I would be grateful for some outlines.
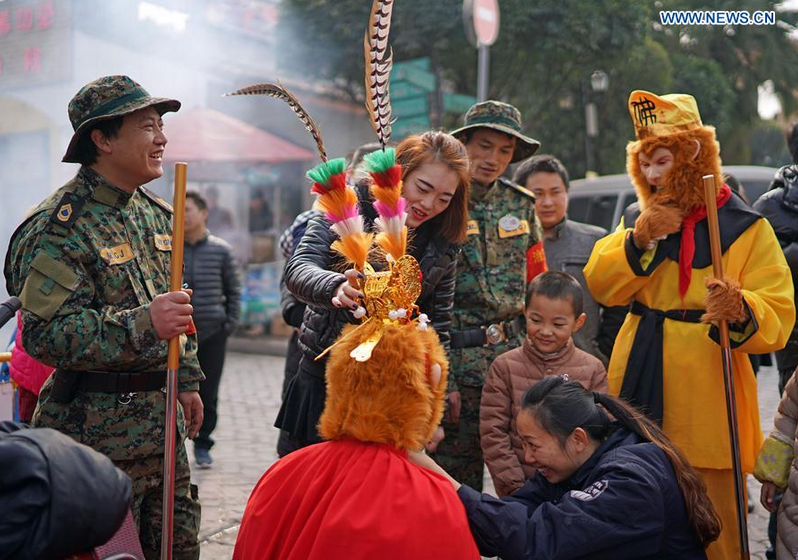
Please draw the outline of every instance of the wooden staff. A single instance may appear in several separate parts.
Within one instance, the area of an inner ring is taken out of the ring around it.
[[[172,551],[174,504],[174,486],[177,409],[177,381],[179,366],[180,348],[178,335],[170,339],[168,347],[165,440],[164,458],[161,560],[172,560]],[[187,163],[175,163],[174,206],[171,253],[170,292],[182,291],[182,272],[183,266],[185,202],[187,171]]]
[[[741,549],[740,559],[749,560],[749,548],[747,526],[747,506],[744,475],[741,464],[736,400],[734,384],[728,322],[724,320],[719,322],[719,338],[720,342],[729,431],[737,510],[738,528]],[[713,174],[703,176],[704,195],[707,213],[709,237],[713,267],[713,272],[716,279],[723,280],[723,267],[715,184],[715,178]]]

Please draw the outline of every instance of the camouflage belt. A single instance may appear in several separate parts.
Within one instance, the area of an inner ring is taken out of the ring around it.
[[[77,373],[76,389],[84,392],[107,393],[117,393],[121,394],[152,391],[156,391],[165,387],[166,379],[166,371],[150,372],[137,372],[133,373],[123,372],[82,371]]]
[[[525,324],[524,319],[520,316],[510,320],[494,323],[488,325],[456,331],[451,331],[450,335],[451,337],[450,345],[452,349],[485,346],[491,346],[503,343],[519,334],[523,331]]]

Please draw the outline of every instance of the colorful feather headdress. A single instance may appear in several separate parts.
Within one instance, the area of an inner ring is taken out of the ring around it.
[[[377,272],[367,260],[362,266],[353,258],[355,251],[338,250],[353,266],[363,272],[365,278],[363,282],[364,304],[353,314],[364,321],[359,327],[349,331],[321,354],[317,359],[325,355],[335,346],[353,338],[362,341],[351,351],[350,356],[361,362],[369,359],[388,325],[400,326],[412,323],[422,330],[427,330],[428,317],[420,312],[415,303],[421,292],[421,273],[419,265],[415,258],[406,254],[407,243],[406,202],[402,197],[401,167],[395,163],[395,149],[389,148],[365,155],[364,162],[372,181],[370,191],[374,199],[373,205],[379,217],[374,221],[379,231],[373,241],[385,258],[387,268]],[[372,242],[368,239],[369,247],[360,244],[359,257],[364,250],[368,254]],[[365,243],[365,239],[358,237],[358,242]],[[341,237],[336,243],[342,243],[345,239]],[[318,187],[314,183],[314,193]],[[318,170],[320,166],[308,173]]]
[[[350,330],[316,358],[320,358],[338,344],[354,337],[360,342],[350,355],[358,361],[367,361],[387,325],[413,324],[423,331],[427,329],[428,317],[420,313],[415,303],[421,292],[421,270],[415,258],[407,254],[407,205],[402,195],[402,169],[395,161],[395,149],[386,147],[391,135],[391,109],[389,93],[389,77],[392,66],[392,53],[388,42],[393,4],[393,0],[374,0],[364,40],[366,103],[371,123],[383,148],[365,157],[365,166],[372,180],[370,191],[374,199],[373,205],[378,215],[375,224],[378,231],[376,235],[365,231],[363,219],[359,211],[357,192],[346,182],[346,162],[342,157],[328,161],[318,127],[293,94],[279,84],[256,84],[227,95],[263,94],[286,102],[316,141],[322,163],[307,172],[307,177],[313,181],[311,192],[319,196],[315,205],[326,216],[338,238],[331,247],[364,276],[362,287],[365,302],[353,314],[363,321],[356,329]],[[368,260],[374,244],[385,257],[387,269],[377,272]]]
[[[370,193],[374,199],[373,206],[379,217],[374,221],[378,231],[374,241],[384,255],[388,269],[377,272],[367,263],[364,270],[365,278],[363,285],[365,313],[360,313],[364,322],[356,329],[347,332],[335,344],[354,337],[361,341],[351,352],[350,356],[361,362],[370,359],[374,348],[380,341],[386,326],[416,324],[419,329],[427,330],[428,317],[420,313],[416,303],[422,288],[420,267],[415,258],[407,254],[407,204],[402,195],[402,170],[395,160],[395,149],[386,147],[391,135],[391,108],[389,90],[389,78],[392,67],[392,52],[388,43],[393,4],[393,0],[373,0],[369,23],[364,39],[366,104],[371,123],[383,148],[364,157],[365,166],[371,178]]]
[[[340,238],[332,244],[332,248],[338,252],[359,271],[365,271],[367,264],[367,259],[374,235],[365,232],[363,219],[359,210],[357,194],[353,188],[346,183],[346,159],[337,158],[323,163],[308,171],[306,175],[314,182],[310,192],[317,195],[316,207],[324,214],[331,224],[331,229]]]

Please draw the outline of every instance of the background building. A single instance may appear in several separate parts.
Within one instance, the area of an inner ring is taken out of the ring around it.
[[[155,95],[178,98],[184,104],[180,113],[165,116],[166,135],[171,139],[165,155],[191,155],[188,186],[211,194],[233,223],[223,234],[236,244],[242,262],[275,261],[274,241],[297,213],[311,206],[304,170],[318,162],[314,143],[285,104],[263,96],[222,98],[223,94],[253,83],[282,80],[301,100],[322,128],[330,156],[344,155],[373,137],[363,108],[345,99],[335,88],[312,82],[297,68],[280,68],[281,43],[293,34],[280,30],[278,0],[0,0],[0,246],[4,255],[11,234],[33,205],[74,176],[78,166],[59,162],[73,132],[67,116],[67,103],[82,85],[104,74],[128,74]],[[158,193],[171,200],[171,164],[164,178],[149,185]],[[241,146],[261,157],[220,159],[219,154],[241,151]],[[228,142],[214,142],[221,132],[236,140],[236,149]],[[9,330],[0,331],[0,346],[5,346]],[[0,299],[8,297],[2,284]]]

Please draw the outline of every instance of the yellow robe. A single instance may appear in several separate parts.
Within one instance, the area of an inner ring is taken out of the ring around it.
[[[742,462],[745,472],[751,472],[762,441],[758,407],[756,382],[748,355],[772,352],[784,346],[794,324],[795,314],[791,274],[770,224],[765,219],[758,219],[731,244],[723,255],[724,274],[740,282],[745,300],[754,317],[745,333],[735,333],[732,355]],[[710,325],[666,320],[663,326],[663,428],[668,437],[681,448],[694,467],[707,469],[732,469],[720,348],[709,336]],[[693,269],[691,282],[682,304],[678,292],[678,263],[666,258],[645,276],[638,276],[630,266],[624,242],[631,229],[621,227],[613,233],[598,241],[584,270],[585,279],[592,295],[600,303],[608,306],[627,305],[634,299],[652,309],[703,309],[706,295],[705,278],[712,276],[712,267]],[[620,393],[627,362],[640,317],[629,313],[616,340],[608,371],[610,393],[616,396]],[[641,262],[651,259],[651,252],[643,255]]]

